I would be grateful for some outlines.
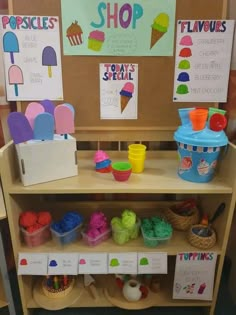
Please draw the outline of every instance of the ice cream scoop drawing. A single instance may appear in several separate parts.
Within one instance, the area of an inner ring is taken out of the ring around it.
[[[52,76],[52,71],[51,67],[53,66],[57,66],[57,56],[55,51],[53,47],[49,46],[47,46],[43,49],[42,56],[42,65],[48,67],[48,75],[50,79]]]
[[[19,45],[17,36],[12,32],[6,32],[3,37],[3,48],[4,52],[6,52],[10,53],[11,64],[14,64],[14,53],[18,53],[19,51]]]
[[[169,24],[169,16],[165,13],[159,13],[161,14],[157,15],[153,22],[152,26],[151,24],[152,29],[151,38],[150,49],[157,43],[168,30]]]
[[[120,98],[121,114],[124,111],[129,101],[133,96],[134,88],[134,84],[130,82],[127,82],[123,87],[120,92]]]
[[[18,84],[24,84],[23,74],[21,69],[20,67],[16,65],[13,65],[9,68],[8,73],[8,77],[9,83],[10,85],[14,85],[15,96],[17,96],[19,95],[18,90]]]

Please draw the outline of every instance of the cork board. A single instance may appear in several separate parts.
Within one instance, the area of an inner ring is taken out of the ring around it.
[[[76,110],[75,123],[78,130],[88,130],[92,128],[98,128],[98,130],[117,129],[127,130],[132,129],[147,128],[151,130],[174,130],[179,124],[179,120],[177,110],[180,107],[189,107],[193,105],[189,103],[172,103],[175,56],[169,57],[110,57],[98,56],[94,57],[88,56],[64,56],[62,51],[62,66],[64,98],[65,102],[73,104]],[[138,120],[100,120],[100,115],[99,74],[99,63],[107,63],[137,63],[139,68],[138,90]],[[181,19],[221,19],[226,17],[227,4],[227,0],[177,0],[176,9],[176,20]],[[55,15],[61,17],[60,0],[11,0],[9,4],[10,13],[25,15]],[[213,103],[201,103],[201,107],[206,107],[213,106]],[[21,102],[21,110],[24,111],[27,103]],[[91,72],[95,73],[93,77],[88,74]]]

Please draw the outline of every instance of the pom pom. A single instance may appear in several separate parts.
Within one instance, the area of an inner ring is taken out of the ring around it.
[[[46,211],[42,211],[38,213],[38,218],[37,222],[43,226],[50,224],[52,219],[51,216],[52,215],[48,212]]]
[[[26,228],[28,229],[26,229],[28,233],[33,233],[38,230],[42,228],[42,225],[41,225],[37,223],[33,225],[28,227]]]
[[[26,211],[22,213],[21,212],[19,219],[19,225],[22,227],[26,228],[31,226],[35,224],[36,224],[37,220],[37,214],[31,211]]]

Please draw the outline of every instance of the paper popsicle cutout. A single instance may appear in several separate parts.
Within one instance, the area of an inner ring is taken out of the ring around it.
[[[40,101],[40,103],[44,108],[45,112],[47,112],[53,115],[54,116],[55,105],[54,104],[51,100],[46,99],[42,101]]]
[[[69,108],[65,105],[58,105],[55,109],[54,114],[56,130],[57,135],[58,134],[64,134],[65,139],[67,139],[67,134],[70,133],[74,133],[74,117],[72,112],[70,108]]]
[[[74,117],[75,115],[75,110],[73,106],[74,105],[72,105],[68,103],[67,103],[62,104],[66,106],[72,111],[73,115]]]
[[[24,84],[23,74],[21,68],[16,65],[13,65],[9,68],[8,73],[8,80],[10,85],[14,85],[15,95],[16,96],[18,96],[19,95],[18,90],[18,84]]]
[[[57,66],[57,59],[56,52],[53,47],[49,46],[47,46],[43,49],[42,56],[42,65],[48,67],[48,75],[50,79],[52,76],[52,71],[51,67],[53,66]]]
[[[33,131],[27,119],[23,113],[19,112],[13,112],[9,114],[7,121],[10,133],[13,140],[15,144],[16,144],[28,141],[32,139],[33,139]]]
[[[19,51],[19,45],[17,36],[12,32],[6,32],[3,37],[3,48],[4,52],[6,52],[10,53],[11,64],[14,64],[14,53],[18,53]]]
[[[39,114],[35,117],[34,124],[34,139],[41,140],[53,140],[54,138],[54,117],[49,113],[44,113],[46,112]]]
[[[36,116],[41,113],[45,112],[44,108],[40,103],[36,102],[32,102],[28,104],[26,108],[25,115],[29,122],[32,129],[34,129],[34,121]]]

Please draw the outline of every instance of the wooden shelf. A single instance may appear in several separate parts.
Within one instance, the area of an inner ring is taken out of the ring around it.
[[[114,242],[112,238],[109,239],[94,247],[92,246],[90,247],[82,242],[84,240],[80,240],[72,244],[62,247],[59,246],[52,240],[38,247],[32,248],[27,247],[23,244],[19,247],[18,251],[21,252],[39,253],[40,252],[46,253],[59,252],[61,251],[66,252],[84,252],[88,253],[101,252],[111,253],[120,252],[154,252],[152,251],[166,252],[170,255],[175,255],[180,252],[196,251],[196,248],[190,245],[187,240],[185,232],[174,231],[173,235],[171,240],[165,244],[160,245],[154,248],[146,247],[144,245],[142,236],[135,240],[130,241],[123,245],[119,245]],[[221,251],[220,247],[217,244],[210,250],[215,252],[220,255]]]
[[[0,300],[0,309],[9,305],[8,304],[6,301]]]
[[[143,305],[141,300],[137,303],[130,303],[126,302],[122,297],[120,290],[114,286],[114,275],[95,275],[94,277],[96,281],[96,286],[99,298],[95,301],[92,297],[89,291],[83,287],[83,276],[79,276],[79,287],[81,288],[82,292],[78,300],[73,304],[69,307],[108,307],[117,306],[112,304],[110,300],[106,298],[107,295],[105,291],[106,290],[111,293],[116,292],[116,298],[118,298],[125,309],[139,309],[146,308],[152,306],[158,306],[162,307],[167,306],[179,307],[184,306],[191,307],[195,306],[200,307],[208,307],[211,305],[211,301],[188,300],[176,300],[172,299],[172,293],[173,273],[170,275],[166,276],[166,280],[161,282],[161,289],[159,293],[153,293],[151,297],[148,298],[152,300],[147,301],[143,300]],[[28,301],[27,306],[29,308],[38,308],[39,306],[33,298]]]
[[[57,194],[82,193],[154,193],[160,193],[189,194],[193,193],[210,194],[232,194],[232,187],[226,183],[224,178],[217,176],[209,183],[194,183],[185,181],[178,177],[177,172],[177,153],[170,151],[147,152],[147,159],[145,163],[145,169],[143,173],[138,174],[132,173],[128,181],[124,182],[119,182],[115,181],[111,173],[106,174],[96,173],[93,160],[93,153],[89,152],[79,152],[78,157],[78,176],[68,178],[24,187],[18,178],[9,186],[9,194],[46,194],[53,193]],[[118,161],[127,160],[127,152],[109,152],[109,155],[113,162]]]

